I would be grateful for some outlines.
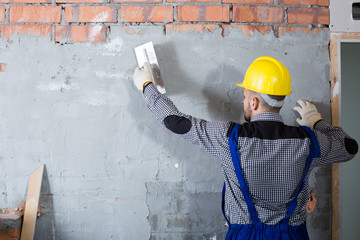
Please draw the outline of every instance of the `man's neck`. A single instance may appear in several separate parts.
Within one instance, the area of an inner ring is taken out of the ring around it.
[[[252,118],[256,115],[263,113],[270,113],[279,114],[279,111],[267,111],[260,109],[259,109],[255,111],[253,110],[251,117]]]

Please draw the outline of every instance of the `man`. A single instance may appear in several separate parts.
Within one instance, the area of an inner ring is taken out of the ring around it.
[[[332,126],[322,119],[320,114],[314,105],[305,101],[298,101],[300,107],[293,108],[302,116],[296,120],[302,127],[285,126],[279,113],[284,102],[285,96],[291,94],[291,82],[289,73],[285,66],[275,59],[270,57],[260,57],[249,66],[243,82],[237,85],[244,88],[244,116],[247,123],[239,124],[224,121],[220,122],[211,122],[180,113],[170,99],[158,92],[151,80],[151,73],[147,64],[143,70],[136,68],[134,75],[134,82],[138,89],[143,91],[148,107],[165,127],[189,141],[197,145],[210,154],[220,159],[225,182],[223,192],[223,213],[229,227],[226,239],[308,239],[308,234],[306,228],[306,205],[309,198],[308,179],[310,171],[315,167],[350,160],[357,153],[358,147],[357,142],[347,135],[341,128]]]

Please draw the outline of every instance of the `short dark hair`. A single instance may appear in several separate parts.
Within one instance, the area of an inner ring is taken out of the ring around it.
[[[279,112],[281,108],[282,107],[275,107],[271,106],[263,99],[259,93],[251,90],[247,90],[249,91],[251,95],[255,95],[261,97],[261,99],[260,103],[264,109],[270,112]],[[280,101],[284,100],[286,96],[282,95],[281,96],[277,95],[269,95],[268,93],[268,96],[272,99],[277,100],[275,101]]]
[[[284,100],[286,96],[272,95],[267,95],[272,99],[273,99],[277,101],[280,101]]]
[[[263,107],[269,111],[274,112],[272,111],[276,112],[279,112],[281,108],[282,107],[275,107],[271,106],[264,100],[263,102],[262,100]],[[272,99],[276,100],[277,101],[282,101],[284,100],[286,96],[273,95],[269,95],[268,93],[268,96]]]

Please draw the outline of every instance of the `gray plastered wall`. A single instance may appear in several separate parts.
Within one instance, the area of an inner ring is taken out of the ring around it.
[[[46,167],[40,203],[45,214],[38,219],[35,239],[224,239],[227,230],[220,206],[223,180],[220,163],[196,147],[184,141],[164,128],[147,109],[142,95],[132,83],[132,75],[137,62],[132,48],[149,41],[153,41],[168,95],[182,112],[211,121],[222,120],[242,122],[242,90],[233,84],[241,81],[249,64],[257,57],[267,55],[277,58],[288,67],[292,78],[292,92],[281,112],[286,124],[295,125],[296,114],[292,109],[299,98],[314,102],[325,119],[330,120],[330,66],[328,49],[329,31],[309,34],[301,32],[292,33],[276,38],[273,34],[263,35],[256,32],[251,38],[235,29],[230,29],[229,35],[221,38],[221,28],[202,33],[172,31],[165,36],[163,27],[151,26],[132,27],[134,33],[130,34],[121,27],[112,27],[107,43],[89,43],[55,44],[45,37],[17,36],[10,42],[0,39],[0,62],[7,64],[6,70],[0,73],[0,186],[1,192],[0,207],[14,207],[26,199],[27,182],[30,175],[40,164],[45,163]],[[329,239],[331,234],[331,167],[314,169],[310,177],[310,186],[316,190],[319,196],[317,210],[308,216],[308,228],[311,239]]]

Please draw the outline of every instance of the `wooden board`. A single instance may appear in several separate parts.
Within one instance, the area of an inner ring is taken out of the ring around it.
[[[28,186],[28,190],[25,209],[24,213],[23,228],[22,226],[21,240],[33,240],[34,237],[35,227],[37,217],[37,213],[41,187],[43,175],[44,168],[44,164],[36,170],[30,177]]]
[[[330,33],[330,50],[331,72],[331,97],[332,119],[332,125],[339,126],[340,112],[340,104],[338,92],[341,88],[339,82],[339,68],[338,57],[339,51],[338,46],[338,42],[342,40],[360,39],[360,33]],[[339,240],[340,217],[339,188],[339,164],[333,164],[332,167],[332,240]]]

